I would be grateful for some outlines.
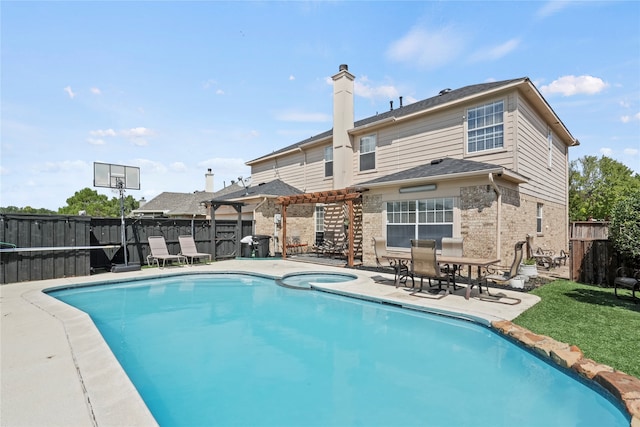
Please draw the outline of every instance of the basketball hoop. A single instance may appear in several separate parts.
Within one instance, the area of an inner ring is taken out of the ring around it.
[[[136,167],[104,163],[94,162],[94,186],[108,188],[120,194],[121,228],[121,238],[125,264],[123,268],[116,269],[116,271],[127,271],[132,270],[135,268],[127,268],[128,264],[126,242],[126,231],[124,215],[124,193],[127,189],[140,190],[140,169]],[[140,265],[136,265],[135,269],[140,269]]]

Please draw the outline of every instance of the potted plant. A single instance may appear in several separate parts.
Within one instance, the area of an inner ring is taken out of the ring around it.
[[[527,258],[522,261],[517,274],[521,275],[529,277],[527,278],[533,277],[537,277],[538,273],[537,268],[536,258]]]

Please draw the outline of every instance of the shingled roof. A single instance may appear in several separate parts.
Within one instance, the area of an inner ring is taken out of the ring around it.
[[[462,175],[467,176],[474,173],[498,173],[506,175],[505,178],[518,182],[526,182],[527,178],[520,175],[502,166],[486,163],[460,159],[448,158],[434,160],[429,163],[371,180],[360,184],[364,187],[374,187],[383,184],[388,184],[400,182],[409,182],[428,178],[439,179],[453,178]]]
[[[399,118],[432,108],[496,89],[528,80],[527,76],[520,78],[487,83],[477,84],[467,86],[453,90],[445,89],[439,95],[398,108],[354,122],[354,128],[360,127],[392,117]],[[248,164],[269,157],[295,149],[300,146],[331,137],[334,131],[331,129],[268,154],[248,162]]]
[[[276,197],[281,196],[288,196],[302,193],[302,191],[285,183],[279,179],[277,179],[272,181],[249,186],[245,189],[243,188],[237,191],[236,191],[222,195],[216,193],[214,198],[212,199],[225,201],[226,200],[235,200],[239,199],[263,196],[272,196]]]

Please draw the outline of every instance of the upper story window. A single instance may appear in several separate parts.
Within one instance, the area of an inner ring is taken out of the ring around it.
[[[504,116],[504,110],[503,101],[498,101],[467,110],[467,151],[470,153],[504,147]]]
[[[372,170],[375,169],[375,159],[376,139],[376,135],[371,135],[360,138],[360,171]]]
[[[325,177],[329,177],[333,176],[333,146],[328,146],[330,147],[325,147],[324,152]]]

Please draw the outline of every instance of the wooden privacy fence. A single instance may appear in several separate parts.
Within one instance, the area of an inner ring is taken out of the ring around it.
[[[109,270],[113,264],[124,264],[124,254],[121,244],[121,218],[95,218],[83,216],[0,214],[0,284],[89,275],[100,270]],[[252,221],[243,221],[238,233],[238,221],[218,221],[181,219],[151,218],[125,218],[127,258],[129,264],[145,264],[149,253],[148,236],[164,235],[170,253],[176,254],[180,251],[178,235],[192,235],[200,252],[210,253],[215,261],[239,256],[240,238],[252,234]]]
[[[608,222],[598,221],[580,221],[571,223],[570,230],[570,279],[577,282],[602,286],[612,286],[616,269],[621,263],[618,255],[613,248],[612,244],[608,239]]]

